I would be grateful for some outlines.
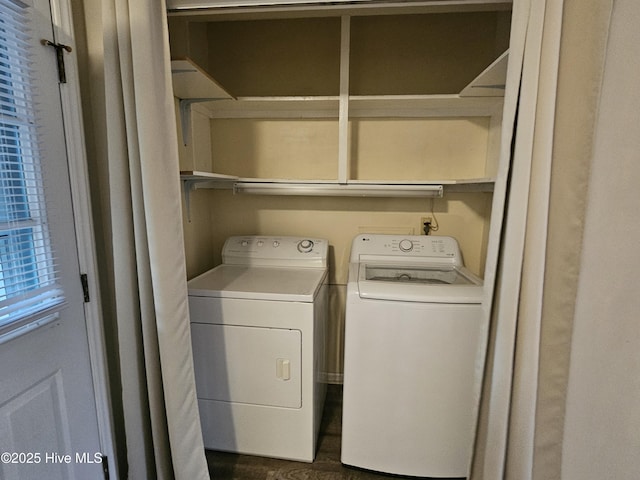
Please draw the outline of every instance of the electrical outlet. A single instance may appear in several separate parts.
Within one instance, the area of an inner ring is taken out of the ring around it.
[[[432,217],[428,216],[423,216],[425,217],[421,217],[420,225],[419,230],[420,234],[425,234],[424,227],[425,223],[427,223],[431,224],[432,222]]]

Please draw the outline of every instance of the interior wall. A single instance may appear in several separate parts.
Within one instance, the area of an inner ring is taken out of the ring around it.
[[[337,119],[213,119],[211,123],[212,160],[214,169],[217,173],[256,178],[299,179],[331,180],[337,178],[338,152],[338,134]]]
[[[450,180],[485,177],[489,139],[490,117],[444,117],[399,119],[373,118],[351,119],[349,126],[349,149],[350,179],[378,181]],[[211,119],[211,140],[213,168],[215,172],[243,177],[308,180],[335,180],[338,176],[338,123],[336,119]]]
[[[381,181],[422,180],[449,180],[484,177],[488,145],[489,117],[459,117],[461,118],[361,119],[351,120],[351,150],[350,155],[351,179]]]
[[[207,24],[210,73],[235,96],[339,95],[340,71],[340,36],[341,26],[339,17],[313,18],[211,22]]]
[[[330,266],[331,284],[346,284],[348,273],[348,261],[352,238],[361,233],[421,234],[421,217],[431,215],[431,199],[391,198],[274,196],[236,195],[228,191],[213,191],[209,198],[213,206],[212,212],[214,261],[217,265],[221,261],[220,252],[225,239],[231,235],[288,235],[327,238],[330,242]],[[481,249],[484,225],[489,215],[491,193],[466,193],[462,194],[449,194],[446,198],[433,200],[433,212],[440,226],[437,235],[451,235],[458,239],[467,267],[476,274],[482,276],[484,268]]]
[[[195,190],[190,193],[190,203],[188,211],[184,199],[182,203],[183,211],[183,223],[187,277],[192,278],[216,266],[216,256],[213,248],[214,240],[214,228],[212,218],[212,204],[210,192],[206,190]]]
[[[502,12],[457,13],[453,14],[353,16],[351,21],[350,92],[355,95],[442,93],[458,93],[508,47],[509,15]],[[335,17],[209,22],[208,26],[209,56],[207,63],[211,74],[235,96],[322,95],[339,95],[340,17]],[[180,32],[181,27],[176,20],[176,38],[184,37]]]
[[[234,195],[227,191],[198,191],[191,192],[190,223],[185,220],[185,238],[188,275],[192,277],[220,263],[220,252],[225,238],[235,234],[290,235],[328,238],[330,245],[330,329],[329,374],[339,376],[342,371],[342,340],[349,252],[352,239],[360,233],[421,234],[423,217],[434,217],[441,228],[434,234],[454,236],[459,241],[467,267],[481,277],[484,271],[492,193],[447,194],[443,199],[292,197]],[[456,93],[507,48],[509,27],[509,12],[475,13],[352,18],[351,93],[358,94]],[[340,17],[311,19],[212,22],[207,24],[209,72],[233,94],[241,96],[268,95],[335,95],[339,94]],[[486,157],[495,154],[496,126],[489,117],[423,118],[352,118],[349,123],[349,178],[354,180],[389,181],[453,180],[495,176],[495,164]],[[205,170],[248,178],[335,181],[338,177],[338,118],[211,119],[209,139],[204,131],[205,121],[196,111],[191,115],[193,144],[181,147],[181,170]],[[194,41],[177,24],[172,39],[176,37],[179,47]],[[200,145],[211,145],[210,157]]]
[[[209,70],[209,44],[207,38],[207,28],[205,23],[191,22],[179,17],[168,17],[168,25],[170,33],[170,51],[171,59],[184,59],[189,58],[207,71]]]
[[[215,256],[212,248],[213,236],[212,209],[213,205],[206,190],[193,190],[189,192],[189,203],[187,207],[185,188],[188,186],[182,184],[182,211],[187,277],[191,278],[214,267]],[[186,144],[183,139],[178,98],[175,100],[176,122],[179,141],[178,150],[180,171],[195,171],[212,172],[211,145],[209,118],[198,110],[197,106],[192,106],[190,122],[191,127]]]
[[[492,197],[491,193],[448,193],[441,199],[366,198],[354,197],[307,197],[234,195],[228,191],[195,190],[191,192],[189,212],[184,211],[187,270],[190,279],[222,262],[220,254],[225,238],[234,235],[290,235],[326,238],[330,244],[330,309],[328,359],[329,380],[339,382],[342,374],[343,336],[348,261],[352,238],[361,233],[422,234],[422,217],[432,217],[440,228],[435,235],[451,235],[459,241],[467,268],[482,277],[484,273]],[[336,180],[338,154],[337,121],[333,119],[211,119],[194,109],[189,144],[180,148],[182,170],[201,170],[244,177],[308,180]],[[487,175],[487,152],[491,150],[491,123],[489,117],[435,118],[359,119],[351,121],[350,174],[358,180],[405,180],[481,178]]]
[[[329,242],[329,286],[330,305],[328,359],[328,372],[330,380],[340,381],[342,372],[344,313],[350,249],[353,238],[360,233],[418,234],[421,230],[421,217],[426,216],[435,216],[440,228],[436,234],[453,236],[458,239],[467,267],[481,277],[484,271],[484,252],[483,248],[484,230],[489,222],[492,194],[486,193],[448,194],[446,198],[433,200],[433,215],[431,211],[431,199],[303,197],[236,195],[228,191],[204,191],[212,208],[212,240],[209,254],[213,253],[215,265],[221,262],[220,253],[225,239],[232,235],[287,235],[326,238]],[[188,264],[192,264],[197,253],[187,251]],[[194,274],[205,270],[200,268]]]
[[[350,93],[354,95],[417,94],[423,93],[438,94],[458,93],[501,54],[508,48],[508,16],[501,12],[463,12],[420,15],[353,16],[351,20],[350,80]]]

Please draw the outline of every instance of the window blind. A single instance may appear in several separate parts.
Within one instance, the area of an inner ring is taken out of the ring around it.
[[[38,93],[34,87],[35,68],[33,62],[32,48],[39,45],[31,36],[30,23],[31,8],[22,2],[11,0],[0,0],[0,337],[5,334],[34,320],[34,315],[50,309],[64,301],[63,293],[57,282],[56,264],[52,253],[46,218],[46,202],[40,165],[41,157],[35,108],[38,101]]]

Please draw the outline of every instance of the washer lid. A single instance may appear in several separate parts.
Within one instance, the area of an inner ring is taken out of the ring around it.
[[[304,302],[312,302],[326,275],[326,268],[302,268],[266,267],[235,265],[227,265],[223,264],[193,279],[188,282],[188,292],[190,296],[268,300]]]
[[[358,270],[358,282],[359,296],[362,298],[392,300],[414,302],[443,303],[467,303],[474,304],[481,303],[483,291],[482,280],[463,267],[448,264],[420,265],[369,263],[361,263]]]

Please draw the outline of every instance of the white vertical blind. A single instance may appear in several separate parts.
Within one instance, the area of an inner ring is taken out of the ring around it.
[[[40,149],[35,108],[39,97],[33,86],[34,72],[32,58],[32,49],[36,41],[30,37],[30,8],[21,2],[10,0],[0,0],[0,342],[4,335],[32,320],[32,315],[60,304],[64,299],[61,289],[57,286],[55,263],[51,251],[46,220],[46,204],[40,165]]]

